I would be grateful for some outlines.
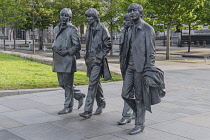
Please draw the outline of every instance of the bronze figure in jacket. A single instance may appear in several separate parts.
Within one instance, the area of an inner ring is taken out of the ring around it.
[[[76,65],[76,59],[80,57],[80,53],[79,52],[81,48],[80,39],[79,41],[78,31],[76,27],[71,23],[72,13],[70,8],[63,8],[60,12],[60,20],[61,20],[54,29],[54,41],[52,46],[53,48],[53,72],[57,72],[58,81],[60,86],[65,90],[65,96],[64,109],[58,112],[59,115],[69,113],[72,111],[73,107],[73,98],[74,98],[79,101],[78,106],[78,110],[83,104],[83,98],[86,96],[79,90],[74,88],[73,86],[74,74],[77,70]]]
[[[103,108],[105,108],[106,102],[105,104],[105,99],[103,93],[102,87],[100,81],[100,77],[103,76],[105,80],[109,80],[111,77],[106,57],[112,46],[111,45],[111,40],[110,35],[106,27],[100,23],[99,18],[99,12],[94,8],[89,8],[85,13],[86,18],[89,25],[86,32],[86,48],[85,61],[87,68],[87,74],[89,78],[89,84],[87,96],[84,111],[85,112],[78,114],[82,117],[86,118],[86,119],[91,117],[92,115],[93,110],[94,100],[96,97],[97,106],[98,106],[94,114],[94,115],[98,115],[102,113]]]
[[[120,41],[119,47],[120,51],[119,57],[120,55],[120,68],[123,79],[124,79],[125,74],[126,70],[127,59],[127,55],[125,51],[126,50],[128,46],[125,46],[128,44],[126,43],[128,40],[127,41],[128,37],[128,33],[129,27],[133,24],[130,16],[129,13],[126,13],[124,16],[124,22],[123,20],[124,27],[122,31],[121,30]],[[135,113],[133,113],[133,112],[129,105],[124,101],[123,111],[122,113],[122,117],[119,122],[118,120],[118,125],[125,125],[126,123],[130,123],[133,117],[134,119],[135,117]],[[132,90],[133,95],[134,97],[134,94]]]

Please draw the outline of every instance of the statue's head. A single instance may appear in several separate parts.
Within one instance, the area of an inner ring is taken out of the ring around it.
[[[128,8],[128,12],[130,15],[132,20],[134,20],[138,18],[143,18],[143,9],[142,5],[135,3],[131,3],[133,4],[130,4]]]
[[[126,13],[124,16],[124,23],[123,21],[124,25],[124,28],[128,28],[132,25],[132,21],[129,13]]]
[[[72,12],[70,8],[63,8],[60,12],[60,18],[61,22],[67,22],[71,20],[72,16]]]
[[[95,8],[92,8],[88,9],[85,13],[85,15],[89,25],[92,25],[95,21],[98,22],[99,22],[99,13]]]

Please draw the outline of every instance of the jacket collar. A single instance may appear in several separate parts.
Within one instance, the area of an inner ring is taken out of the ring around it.
[[[69,22],[67,22],[65,28],[72,26],[72,24],[69,20]],[[57,26],[59,27],[60,30],[61,28],[61,22],[59,22]]]
[[[141,19],[136,25],[133,25],[136,27],[141,30],[143,27],[145,21]]]
[[[63,28],[61,28],[61,23],[59,22],[57,26],[58,27],[57,30],[58,28],[56,38],[56,40],[58,36],[67,28],[73,25],[72,24],[71,22],[67,22],[66,26]]]
[[[95,29],[98,30],[100,30],[100,23],[98,23]]]
[[[88,26],[87,30],[92,29],[96,30],[100,30],[101,24],[98,22],[96,26],[97,27],[94,27]]]

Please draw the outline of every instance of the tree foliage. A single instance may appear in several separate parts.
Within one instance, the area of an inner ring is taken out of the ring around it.
[[[199,10],[198,15],[199,13],[200,24],[205,25],[203,26],[208,26],[209,29],[210,27],[210,0],[204,0],[204,6]]]
[[[96,8],[100,13],[102,5],[100,1],[88,0],[55,0],[50,4],[54,5],[52,6],[54,10],[53,17],[53,25],[55,25],[60,21],[59,17],[60,11],[61,10],[64,8],[70,8],[72,11],[72,16],[73,14],[72,20],[73,24],[77,26],[86,24],[85,11],[89,9],[90,8]]]
[[[160,21],[163,21],[164,23],[167,27],[167,46],[166,55],[166,59],[170,59],[170,30],[172,27],[173,26],[179,24],[183,19],[183,17],[186,17],[192,14],[195,9],[201,5],[202,5],[203,0],[148,0],[150,8],[152,9],[152,13],[156,15],[157,15],[157,19]]]
[[[20,0],[1,0],[0,3],[0,26],[4,28],[7,26],[10,26],[11,29],[16,29],[14,28],[20,27],[22,22],[20,22],[25,20],[24,12],[23,11],[24,7],[22,5],[22,1]],[[5,48],[5,31],[3,32],[4,38],[4,50]],[[15,7],[17,8],[14,8]]]
[[[73,15],[72,21],[74,25],[78,26],[82,26],[85,24],[87,24],[85,16],[85,11],[90,8],[96,8],[100,12],[100,16],[101,22],[106,24],[111,32],[112,30],[119,31],[123,26],[123,15],[127,13],[128,6],[132,3],[137,3],[141,4],[144,8],[144,20],[150,24],[154,27],[156,31],[165,31],[167,28],[167,38],[168,42],[167,44],[166,59],[169,59],[170,55],[170,31],[174,26],[179,25],[188,25],[184,28],[196,28],[199,26],[194,26],[195,23],[205,25],[210,27],[210,0],[55,0],[51,1],[41,0],[0,0],[0,26],[3,27],[10,25],[11,28],[19,28],[27,30],[33,27],[40,29],[44,29],[51,25],[56,25],[60,21],[59,17],[59,13],[61,9],[66,8],[71,8]]]

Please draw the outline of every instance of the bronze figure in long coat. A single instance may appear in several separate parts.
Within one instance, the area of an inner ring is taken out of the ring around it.
[[[151,26],[142,19],[143,15],[143,7],[139,4],[135,3],[131,3],[128,8],[128,12],[133,22],[133,26],[131,26],[128,32],[128,36],[127,41],[125,46],[127,46],[124,50],[124,55],[125,57],[121,59],[126,62],[125,64],[123,73],[125,73],[124,78],[123,84],[122,97],[127,104],[131,107],[135,114],[135,127],[131,130],[129,134],[131,135],[139,133],[143,131],[145,126],[144,127],[145,117],[145,112],[146,108],[145,107],[144,100],[143,91],[144,86],[143,85],[145,77],[143,77],[145,70],[149,68],[154,67],[155,59],[155,33],[153,27]],[[148,79],[151,83],[151,78],[146,78],[147,81]],[[133,95],[132,91],[134,90],[134,95],[135,97],[133,99]]]

